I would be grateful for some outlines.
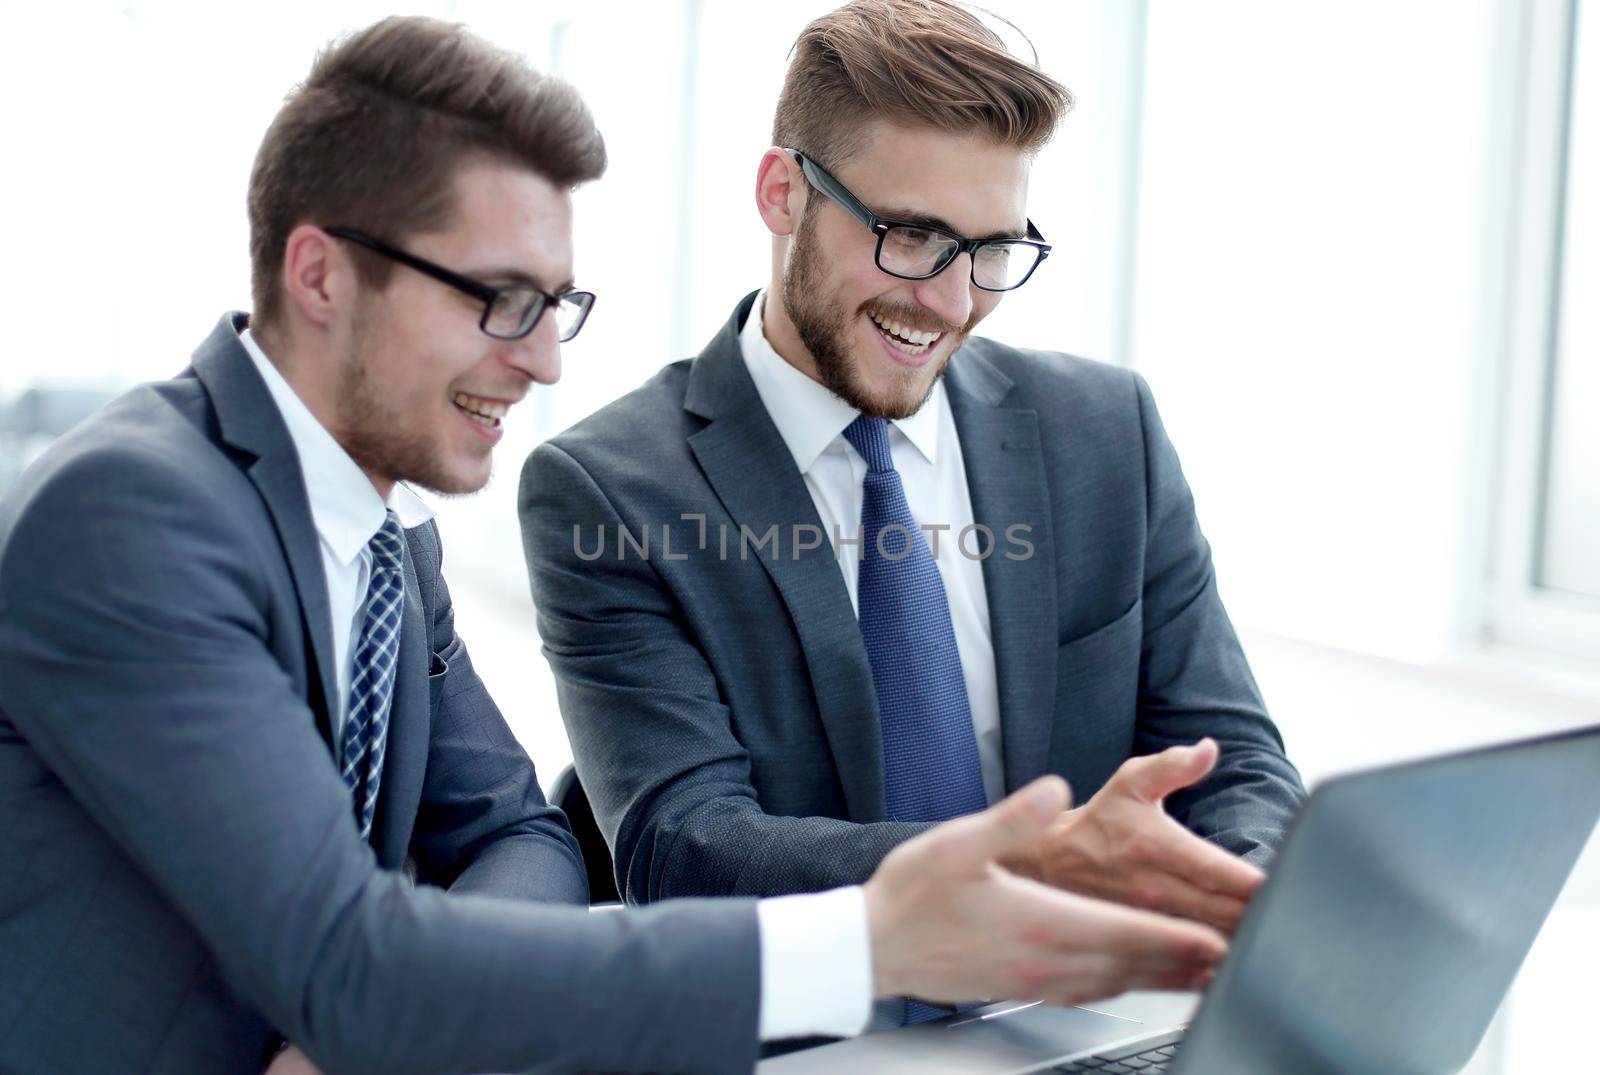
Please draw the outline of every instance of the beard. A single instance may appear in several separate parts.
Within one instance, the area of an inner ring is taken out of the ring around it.
[[[391,395],[386,397],[371,358],[387,345],[383,335],[373,328],[364,308],[356,312],[350,349],[340,363],[338,375],[338,430],[336,438],[356,463],[371,477],[388,482],[404,481],[442,495],[453,496],[477,492],[485,483],[452,474],[446,465],[447,451],[430,443],[428,432],[431,427],[423,412],[410,409]]]
[[[863,415],[893,421],[907,418],[919,411],[947,370],[950,359],[976,321],[957,328],[937,318],[921,307],[877,302],[863,304],[855,311],[847,312],[823,294],[823,253],[815,237],[812,216],[821,199],[814,199],[807,206],[793,239],[791,256],[782,276],[782,294],[785,308],[801,340],[812,357],[821,384]],[[890,388],[874,392],[858,375],[850,355],[852,326],[856,316],[869,310],[913,327],[956,335],[955,342],[923,385],[924,369],[899,370]]]

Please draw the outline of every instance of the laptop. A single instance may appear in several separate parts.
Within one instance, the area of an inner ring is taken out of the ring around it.
[[[1143,994],[1071,1009],[1026,1004],[992,1005],[922,1025],[857,1038],[762,1061],[759,1075],[844,1075],[857,1071],[1015,1074],[1042,1072],[1166,1075],[1448,1075],[1468,1064],[1600,817],[1600,726],[1340,776],[1319,785],[1298,816],[1267,882],[1253,899],[1211,986],[1193,1016],[1175,995]]]

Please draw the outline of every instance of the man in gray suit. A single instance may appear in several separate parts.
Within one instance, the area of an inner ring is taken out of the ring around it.
[[[940,0],[857,0],[809,25],[795,46],[754,195],[772,239],[771,277],[763,293],[746,297],[706,349],[535,450],[525,464],[520,511],[539,624],[578,764],[627,899],[809,891],[859,881],[906,838],[1052,772],[1067,777],[1083,801],[1010,865],[1059,886],[1232,928],[1303,797],[1222,604],[1189,491],[1144,381],[1134,372],[1063,355],[1020,350],[970,334],[1009,289],[1025,284],[1049,251],[1025,210],[1030,160],[1071,102],[1066,89],[1013,55],[969,12]]]
[[[1215,932],[1062,894],[996,868],[995,858],[1034,838],[1066,800],[1060,781],[1043,781],[997,808],[909,844],[864,886],[790,901],[689,901],[641,912],[590,915],[577,845],[477,676],[454,626],[437,530],[403,480],[451,494],[482,487],[507,409],[559,373],[559,343],[580,329],[592,297],[572,289],[571,187],[601,173],[605,150],[573,91],[445,23],[394,18],[326,52],[274,121],[259,151],[249,190],[256,313],[225,315],[179,377],[132,391],[55,444],[0,504],[0,1070],[8,1072],[247,1072],[321,1067],[336,1072],[750,1070],[760,1039],[860,1029],[872,996],[908,991],[949,998],[973,991],[1069,1002],[1139,983],[1194,983],[1225,947]],[[825,996],[803,991],[812,951],[832,951],[856,969]]]

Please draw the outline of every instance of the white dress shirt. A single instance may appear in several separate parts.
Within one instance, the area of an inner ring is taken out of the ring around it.
[[[404,484],[396,483],[386,504],[361,468],[314,416],[258,344],[247,327],[239,336],[279,409],[300,461],[313,522],[317,533],[328,592],[335,667],[337,671],[336,711],[332,716],[334,743],[340,743],[353,675],[353,643],[359,631],[367,603],[372,557],[368,544],[386,520],[386,509],[394,509],[403,528],[418,526],[432,518],[434,512]]]
[[[991,804],[1004,795],[997,681],[978,535],[968,534],[963,556],[959,536],[974,520],[958,434],[941,380],[925,405],[913,417],[890,424],[891,453],[914,517],[922,527],[948,525],[948,529],[926,532],[947,594],[974,725],[986,795]],[[760,397],[795,461],[830,540],[853,606],[857,600],[860,553],[860,524],[866,463],[842,434],[859,412],[781,358],[764,335],[764,293],[759,296],[740,334],[741,353]],[[858,1013],[853,1028],[847,1020],[871,994],[871,957],[864,899],[858,887],[812,897],[801,896],[761,902],[763,946],[778,945],[795,954],[794,965],[780,972],[763,960],[763,997],[780,988],[798,1004],[802,995],[839,998],[829,1017],[839,1034],[860,1032],[866,1017]]]
[[[948,600],[976,738],[986,797],[991,805],[1005,794],[996,666],[980,554],[1002,555],[999,549],[986,547],[980,532],[961,533],[975,523],[961,447],[942,379],[926,402],[912,417],[890,423],[889,444],[911,510],[933,551]],[[842,434],[860,412],[780,357],[764,335],[764,292],[758,299],[740,334],[743,357],[761,400],[796,462],[830,541],[853,606],[857,600],[861,547],[860,523],[867,463]],[[847,540],[841,556],[839,538]]]
[[[862,1032],[870,1016],[872,989],[870,938],[862,889],[857,886],[824,892],[762,900],[757,905],[761,960],[760,1037],[765,1040],[814,1035],[847,1036]],[[432,519],[433,512],[407,487],[397,482],[386,505],[360,467],[312,414],[246,328],[239,336],[283,418],[299,458],[328,587],[335,666],[338,670],[337,712],[333,723],[334,742],[340,741],[353,674],[353,638],[364,614],[371,569],[370,541],[393,509],[406,529]],[[832,953],[819,961],[818,953]]]

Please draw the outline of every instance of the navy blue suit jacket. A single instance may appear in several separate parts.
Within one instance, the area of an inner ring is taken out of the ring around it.
[[[753,304],[748,297],[698,358],[669,366],[643,386],[536,449],[525,463],[519,506],[533,595],[580,774],[613,852],[622,892],[639,903],[676,895],[773,894],[863,881],[890,848],[925,826],[885,821],[882,748],[873,680],[853,609],[828,539],[792,541],[795,525],[822,529],[812,500],[744,365],[737,334]],[[991,528],[996,546],[983,565],[998,677],[1005,785],[1012,790],[1049,771],[1065,776],[1083,802],[1128,758],[1212,735],[1222,746],[1221,764],[1208,780],[1169,799],[1169,810],[1197,833],[1259,863],[1271,857],[1303,795],[1220,600],[1188,487],[1143,379],[1127,369],[972,338],[952,358],[946,381],[977,522]],[[1005,537],[1018,524],[1032,552]],[[635,546],[647,530],[654,541],[647,558]],[[780,546],[756,546],[775,524]],[[603,556],[593,557],[600,532],[608,535]]]
[[[0,504],[0,1072],[252,1072],[280,1031],[328,1072],[655,1070],[749,1071],[755,1057],[759,984],[756,916],[748,903],[687,903],[643,914],[588,915],[586,878],[566,819],[544,801],[532,766],[484,689],[455,630],[433,524],[408,531],[402,632],[384,775],[371,844],[362,842],[327,740],[336,684],[327,591],[298,457],[270,395],[236,336],[243,315],[225,317],[178,378],[134,390],[55,444]]]

